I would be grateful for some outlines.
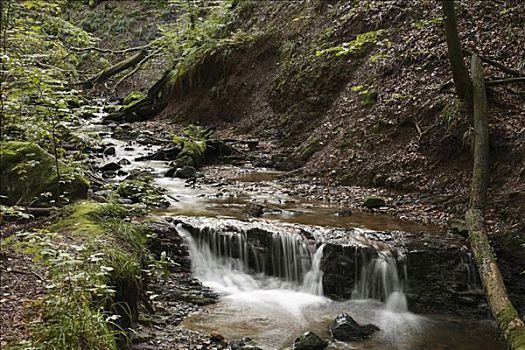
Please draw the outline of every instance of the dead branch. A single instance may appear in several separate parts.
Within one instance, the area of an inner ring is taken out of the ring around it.
[[[510,68],[498,62],[488,58],[488,57],[477,54],[476,54],[481,60],[486,63],[495,67],[508,74],[512,75],[516,77],[525,77],[525,72],[521,72]],[[464,49],[464,54],[473,55],[475,54],[472,51]]]

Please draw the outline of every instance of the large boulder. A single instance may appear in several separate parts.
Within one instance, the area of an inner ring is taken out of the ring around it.
[[[53,193],[57,192],[73,199],[86,197],[89,187],[89,181],[60,160],[58,164],[60,176],[58,179],[55,158],[50,154],[35,143],[14,141],[0,143],[0,195],[5,197],[4,201],[8,204],[27,204],[34,201],[35,197],[42,193],[48,192]]]
[[[367,339],[371,337],[374,333],[380,330],[376,325],[369,324],[362,326],[357,323],[351,316],[345,313],[343,313],[338,315],[330,327],[330,331],[334,339],[342,341],[354,341]]]
[[[324,341],[316,334],[312,332],[306,332],[295,340],[293,350],[320,350],[325,349],[329,342]]]

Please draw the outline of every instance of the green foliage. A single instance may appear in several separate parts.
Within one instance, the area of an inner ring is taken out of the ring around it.
[[[123,103],[124,106],[128,106],[132,105],[145,98],[146,96],[140,92],[138,91],[133,91],[124,98]]]
[[[117,188],[116,192],[120,197],[129,199],[133,201],[133,203],[141,203],[145,204],[149,207],[161,207],[169,205],[169,203],[164,196],[162,190],[158,188],[150,183],[138,180],[125,180],[120,183]]]
[[[31,345],[36,348],[57,349],[117,349],[118,340],[125,338],[125,330],[138,319],[138,308],[139,296],[144,286],[143,276],[155,277],[165,275],[165,270],[172,262],[164,256],[158,261],[149,252],[147,248],[149,232],[142,226],[128,222],[126,208],[116,204],[101,204],[90,202],[83,202],[70,207],[66,216],[52,226],[53,232],[42,230],[20,233],[14,236],[7,242],[3,242],[3,249],[11,249],[31,255],[39,268],[49,271],[50,279],[46,286],[46,294],[32,306],[33,312],[38,313],[44,322],[35,323],[31,329]]]
[[[6,50],[3,54],[3,78],[2,87],[3,109],[2,114],[3,138],[14,138],[37,141],[43,145],[52,143],[56,144],[57,128],[61,123],[72,120],[74,116],[67,101],[78,99],[78,91],[65,88],[69,81],[77,78],[76,67],[79,62],[78,56],[68,51],[68,46],[81,46],[90,45],[93,40],[90,35],[61,17],[62,9],[66,2],[62,0],[26,0],[26,1],[9,1],[9,13],[3,13],[1,33],[5,34]],[[7,7],[2,6],[2,12]]]
[[[173,142],[182,146],[182,151],[177,157],[177,165],[182,166],[186,165],[193,166],[198,166],[202,159],[207,148],[207,143],[214,138],[212,130],[207,130],[199,126],[194,125],[190,125],[183,129],[181,135],[175,135],[173,138]]]
[[[386,31],[382,29],[363,33],[357,35],[356,39],[349,42],[342,43],[340,46],[336,46],[321,50],[316,51],[316,56],[320,56],[333,53],[337,56],[347,55],[351,54],[360,50],[370,43],[375,43]]]
[[[374,105],[377,101],[378,94],[376,90],[374,88],[367,85],[360,85],[358,86],[354,86],[350,89],[354,92],[356,92],[359,94],[362,106],[365,107],[370,107]]]
[[[0,172],[0,194],[7,197],[7,202],[11,204],[37,202],[55,204],[58,200],[65,202],[71,197],[75,198],[85,195],[90,184],[76,168],[72,168],[60,161],[56,163],[54,157],[48,153],[35,143],[12,141],[0,143],[0,161],[2,165]],[[59,174],[57,174],[56,164],[59,169]]]

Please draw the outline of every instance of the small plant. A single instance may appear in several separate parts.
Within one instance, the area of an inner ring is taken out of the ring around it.
[[[358,85],[360,86],[355,86],[351,88],[352,91],[358,93],[360,97],[361,103],[363,107],[370,107],[374,105],[377,101],[378,95],[377,91],[374,88],[367,85]]]
[[[320,56],[333,53],[337,56],[347,55],[353,53],[362,49],[366,45],[370,43],[375,43],[386,31],[382,29],[381,30],[373,31],[368,32],[357,35],[356,39],[352,40],[353,41],[343,43],[339,46],[332,47],[322,50],[316,51],[316,56]]]

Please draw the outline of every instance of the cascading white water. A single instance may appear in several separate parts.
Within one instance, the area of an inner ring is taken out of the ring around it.
[[[305,242],[300,235],[266,231],[262,237],[271,236],[264,249],[253,244],[260,243],[261,238],[249,238],[247,232],[226,229],[218,230],[206,227],[189,233],[180,223],[177,227],[178,232],[188,240],[192,262],[192,270],[198,278],[211,287],[227,293],[232,293],[262,290],[279,289],[304,293],[315,296],[323,296],[323,273],[321,265],[325,245],[321,245],[312,257]],[[376,299],[384,302],[387,310],[398,312],[407,312],[407,304],[402,282],[406,279],[406,273],[400,278],[398,271],[398,263],[391,251],[384,250],[372,255],[356,246],[355,276],[356,280],[352,299]]]
[[[267,253],[259,251],[248,243],[245,232],[218,232],[212,229],[204,229],[195,237],[179,224],[176,229],[188,241],[192,263],[192,270],[197,277],[212,287],[227,292],[245,291],[266,288],[283,288],[289,290],[301,291],[318,296],[322,296],[322,272],[320,268],[322,256],[322,245],[317,251],[312,259],[305,243],[299,236],[279,233],[272,233],[272,243]],[[261,277],[267,275],[265,279]]]
[[[377,299],[385,302],[387,310],[402,312],[408,311],[406,297],[403,290],[403,284],[398,272],[397,261],[390,251],[379,251],[377,257],[367,262],[365,258],[361,256],[362,260],[360,264],[356,260],[356,267],[360,265],[361,269],[360,274],[355,273],[359,278],[356,283],[354,291],[352,294],[352,299]],[[357,259],[360,254],[356,254]]]
[[[324,244],[319,247],[314,255],[311,268],[306,274],[304,278],[302,289],[304,291],[316,295],[323,296],[323,283],[322,285],[323,272],[321,269],[321,261],[323,256]]]

